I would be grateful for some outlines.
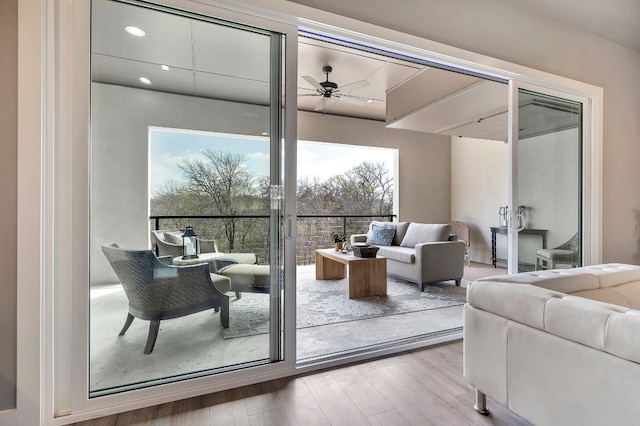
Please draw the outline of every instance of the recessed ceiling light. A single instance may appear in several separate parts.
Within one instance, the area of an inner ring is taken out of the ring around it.
[[[262,132],[261,135],[266,136],[270,134],[267,132]]]
[[[161,69],[165,71],[169,71],[170,70],[169,66],[165,65],[161,65]]]
[[[150,80],[148,78],[144,77],[140,77],[139,80],[141,82],[146,85],[150,85],[152,84]]]
[[[137,37],[142,37],[146,35],[145,31],[138,27],[134,26],[126,26],[125,29],[128,33]]]
[[[372,99],[368,99],[367,102],[367,103],[371,103],[374,101]]]

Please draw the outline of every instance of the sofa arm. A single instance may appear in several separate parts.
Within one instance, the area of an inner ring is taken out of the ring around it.
[[[640,362],[640,346],[633,337],[640,324],[640,311],[595,300],[574,296],[551,290],[536,285],[503,283],[484,281],[471,283],[467,288],[468,305],[480,310],[494,314],[505,319],[517,322],[574,342],[638,363]]]
[[[366,240],[367,234],[355,234],[350,236],[350,242],[351,244],[358,243],[362,243],[366,242]]]
[[[462,279],[464,272],[464,263],[465,243],[462,241],[446,241],[442,242],[420,243],[415,246],[416,263],[421,269],[421,273],[423,282],[428,282],[455,279]]]

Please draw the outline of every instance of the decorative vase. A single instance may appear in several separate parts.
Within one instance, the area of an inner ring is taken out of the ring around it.
[[[342,242],[339,242],[335,243],[335,250],[337,251],[341,251],[343,246],[343,243]]]

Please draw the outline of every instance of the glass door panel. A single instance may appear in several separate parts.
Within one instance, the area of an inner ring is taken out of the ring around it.
[[[510,208],[512,243],[517,244],[517,250],[510,264],[510,272],[521,272],[533,270],[576,267],[581,265],[582,191],[582,103],[519,87],[517,93],[516,132],[517,137],[512,142],[512,156],[513,187]]]
[[[89,388],[91,397],[280,361],[282,357],[281,342],[281,236],[282,68],[284,39],[281,34],[171,10],[105,0],[92,1],[91,62],[90,343]],[[197,236],[190,239],[185,232],[188,226]]]

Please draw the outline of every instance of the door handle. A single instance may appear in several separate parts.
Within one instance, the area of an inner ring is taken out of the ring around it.
[[[285,219],[284,228],[284,233],[285,239],[290,240],[294,239],[295,237],[295,216],[291,215],[290,215]]]

